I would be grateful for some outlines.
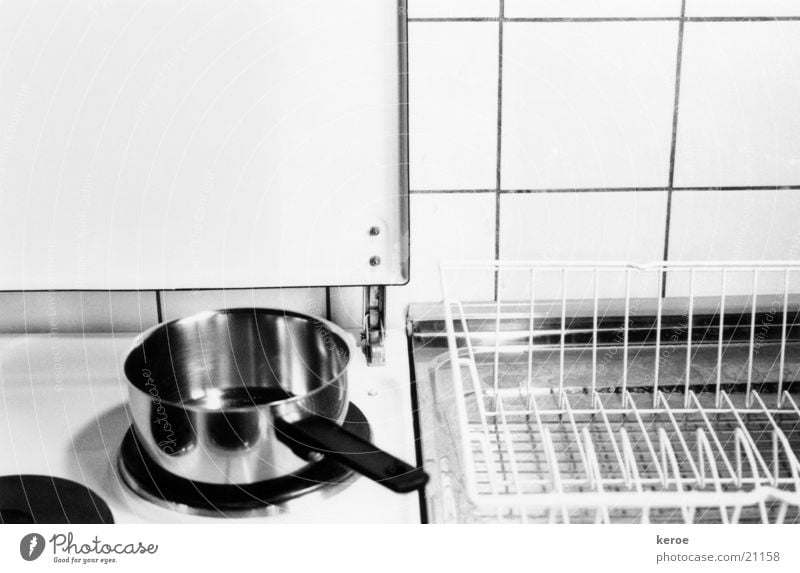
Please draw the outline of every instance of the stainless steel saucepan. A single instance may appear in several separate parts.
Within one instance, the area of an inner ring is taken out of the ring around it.
[[[302,314],[270,309],[236,309],[207,312],[161,324],[140,335],[125,362],[125,374],[131,384],[130,405],[136,434],[151,459],[171,473],[196,482],[236,484],[252,483],[290,475],[321,456],[329,457],[397,492],[413,491],[425,485],[428,475],[341,428],[348,406],[346,370],[350,357],[346,334],[330,322]]]

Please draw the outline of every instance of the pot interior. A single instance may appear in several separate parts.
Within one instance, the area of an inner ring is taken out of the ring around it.
[[[236,309],[201,313],[191,317],[163,324],[150,331],[130,353],[125,363],[125,374],[132,384],[160,402],[211,410],[238,408],[269,403],[297,396],[303,396],[330,384],[338,385],[349,360],[349,350],[341,336],[332,330],[328,323],[312,317],[280,310],[262,309]]]

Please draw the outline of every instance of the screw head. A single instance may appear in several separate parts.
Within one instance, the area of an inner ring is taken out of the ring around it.
[[[378,236],[380,233],[380,228],[377,226],[372,226],[369,230],[370,237],[371,236]]]
[[[372,256],[369,261],[371,266],[375,267],[380,265],[381,263],[381,258],[378,256]]]

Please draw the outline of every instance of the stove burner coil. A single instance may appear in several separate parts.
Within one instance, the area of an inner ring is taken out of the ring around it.
[[[132,426],[123,439],[118,462],[119,470],[125,484],[137,495],[157,505],[187,514],[217,517],[247,517],[271,515],[280,512],[280,507],[293,500],[317,491],[337,486],[342,487],[354,475],[352,471],[332,460],[324,458],[310,463],[294,474],[249,484],[215,484],[188,480],[168,472],[152,461],[138,441]],[[365,415],[351,403],[342,427],[367,440],[371,439],[371,430]]]
[[[0,524],[107,524],[114,523],[113,516],[107,503],[89,488],[75,482],[61,478],[41,475],[11,475],[0,477]]]

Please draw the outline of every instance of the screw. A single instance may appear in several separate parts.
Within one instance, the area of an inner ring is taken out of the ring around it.
[[[372,256],[369,261],[371,266],[375,267],[380,265],[381,263],[381,258],[378,256]]]
[[[370,237],[371,236],[378,236],[380,233],[380,228],[377,226],[372,226],[369,230]]]

